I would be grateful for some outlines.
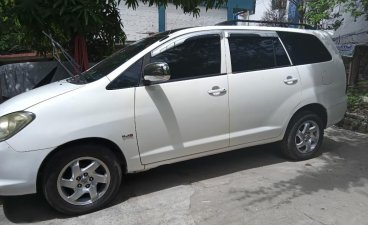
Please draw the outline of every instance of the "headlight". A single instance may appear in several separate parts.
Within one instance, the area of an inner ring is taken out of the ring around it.
[[[17,133],[30,123],[35,117],[36,116],[32,113],[28,112],[14,112],[0,117],[0,141],[3,141],[8,139]]]

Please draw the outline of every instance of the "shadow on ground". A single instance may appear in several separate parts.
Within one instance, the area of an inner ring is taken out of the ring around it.
[[[224,175],[253,168],[284,162],[286,160],[279,155],[274,145],[266,145],[257,147],[243,149],[238,151],[234,151],[197,159],[159,167],[145,172],[135,174],[131,174],[124,178],[122,187],[117,197],[113,202],[112,206],[121,203],[129,198],[146,194],[173,187]],[[5,215],[9,221],[16,223],[33,222],[37,222],[49,220],[56,218],[67,218],[67,217],[53,210],[42,196],[38,195],[28,195],[24,196],[8,197],[2,199],[4,211]]]
[[[289,202],[296,197],[307,195],[311,196],[320,191],[333,191],[337,190],[349,194],[352,187],[353,188],[366,187],[368,183],[368,151],[368,136],[361,135],[357,133],[351,133],[342,135],[340,130],[329,131],[330,138],[325,138],[323,146],[324,153],[319,158],[319,163],[305,163],[305,167],[296,171],[298,175],[286,180],[279,180],[269,186],[260,186],[255,190],[250,190],[242,188],[236,189],[232,189],[233,200],[241,201],[247,199],[246,204],[251,205],[263,202],[272,202],[282,195],[286,196],[283,202]],[[368,192],[362,193],[368,197]],[[311,164],[321,164],[314,166]]]
[[[346,192],[350,187],[363,186],[368,178],[368,164],[368,154],[366,150],[368,146],[367,136],[361,136],[350,133],[346,134],[344,130],[333,130],[329,131],[322,147],[324,152],[318,159],[324,164],[312,170],[298,170],[298,176],[273,183],[271,187],[260,187],[255,192],[244,189],[232,190],[235,200],[251,197],[254,202],[270,201],[281,193],[292,190],[291,198],[303,195],[308,195],[321,190],[329,190],[338,189]],[[280,156],[275,145],[264,145],[216,155],[159,167],[146,172],[129,175],[124,179],[124,185],[112,205],[118,204],[134,196],[139,196],[173,187],[192,183],[241,171],[285,162],[285,159]],[[7,197],[0,200],[0,204],[3,204],[4,212],[7,219],[14,223],[35,222],[50,220],[56,218],[67,218],[61,214],[51,209],[43,198],[37,195],[29,195],[17,197]]]

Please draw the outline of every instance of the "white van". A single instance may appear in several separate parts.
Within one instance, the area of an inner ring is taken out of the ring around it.
[[[12,98],[0,105],[0,195],[21,195],[42,192],[52,207],[66,214],[81,214],[100,209],[112,200],[120,187],[123,174],[147,170],[161,165],[272,142],[279,142],[286,156],[294,160],[306,160],[319,154],[325,128],[343,119],[347,102],[345,69],[341,58],[328,33],[322,31],[287,28],[231,26],[207,26],[163,32],[137,42],[114,54],[80,75],[44,86]]]

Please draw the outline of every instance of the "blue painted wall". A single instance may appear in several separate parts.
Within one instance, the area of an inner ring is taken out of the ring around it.
[[[254,10],[255,6],[255,1],[253,0],[228,0],[227,9],[227,19],[229,20],[233,20],[234,18],[235,9],[248,10]]]

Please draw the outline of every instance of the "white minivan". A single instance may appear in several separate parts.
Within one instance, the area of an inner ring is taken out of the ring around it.
[[[19,195],[41,192],[54,209],[67,214],[81,214],[97,210],[109,203],[117,194],[124,174],[147,170],[162,165],[246,147],[274,142],[280,143],[282,152],[292,160],[310,159],[320,153],[324,129],[340,121],[344,116],[347,102],[345,69],[341,58],[328,33],[323,31],[291,28],[235,26],[208,26],[168,31],[151,36],[126,47],[79,75],[35,89],[17,96],[0,105],[0,196]]]

